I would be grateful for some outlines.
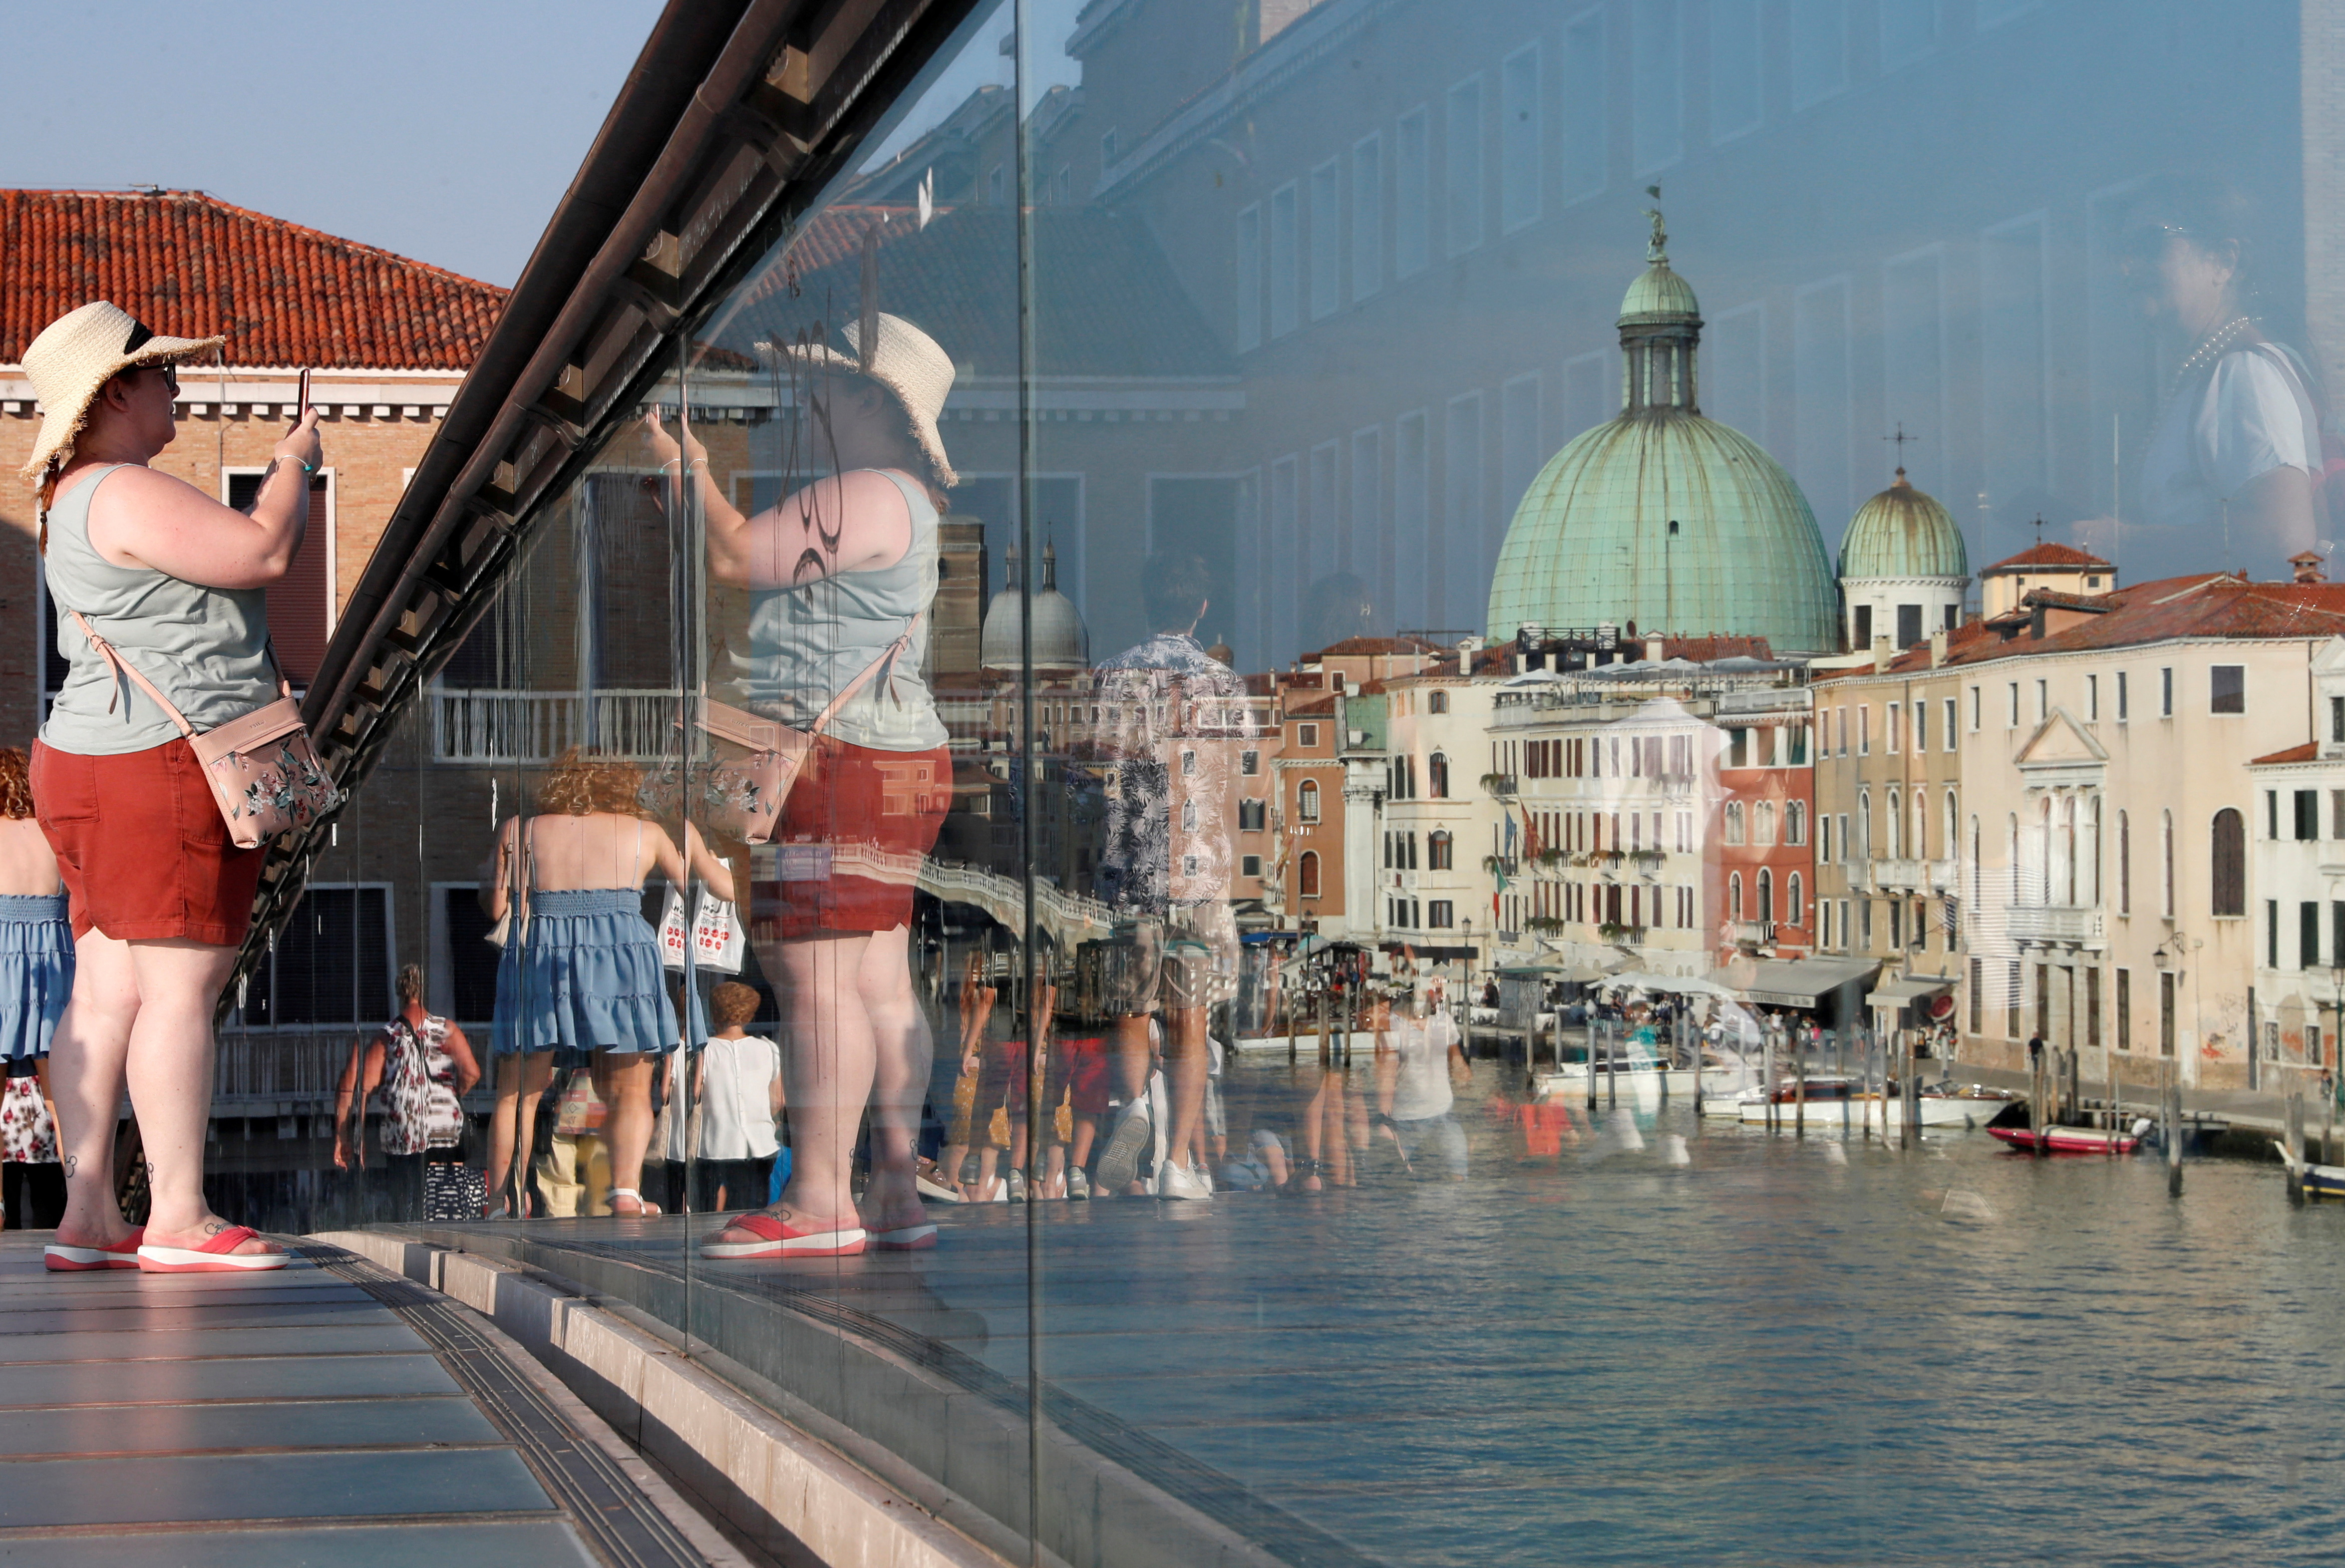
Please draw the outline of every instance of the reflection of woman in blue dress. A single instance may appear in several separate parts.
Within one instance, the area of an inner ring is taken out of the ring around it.
[[[57,1155],[54,1121],[47,1106],[46,1059],[53,1036],[69,997],[75,975],[75,951],[65,893],[54,854],[34,817],[26,754],[19,749],[0,750],[0,1059],[5,1062],[6,1088],[0,1096],[0,1156],[11,1161],[56,1168]],[[58,1176],[56,1208],[62,1209],[62,1178]],[[38,1223],[54,1225],[54,1213]]]
[[[558,759],[538,790],[539,815],[509,819],[500,831],[496,875],[486,903],[492,917],[512,916],[499,972],[492,1047],[498,1078],[488,1185],[494,1193],[532,1143],[536,1104],[550,1080],[555,1049],[600,1052],[597,1080],[609,1102],[613,1212],[624,1215],[658,1212],[640,1198],[641,1170],[652,1131],[651,1083],[655,1058],[676,1046],[679,1036],[655,934],[640,911],[643,882],[655,870],[680,887],[690,872],[720,898],[733,898],[733,876],[688,824],[683,853],[661,826],[639,814],[640,771],[624,760],[588,757],[574,748]],[[695,1041],[706,1034],[695,1017]]]

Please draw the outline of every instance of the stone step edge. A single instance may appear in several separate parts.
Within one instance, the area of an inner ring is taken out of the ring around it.
[[[713,1479],[700,1498],[753,1541],[801,1547],[832,1568],[1009,1568],[1008,1562],[885,1485],[832,1448],[752,1401],[663,1341],[588,1300],[562,1291],[511,1262],[372,1232],[332,1230],[307,1239],[340,1248],[482,1313],[611,1426],[623,1447],[629,1440],[677,1477]]]

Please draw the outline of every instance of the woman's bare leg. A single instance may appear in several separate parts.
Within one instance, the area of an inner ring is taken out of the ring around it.
[[[492,1204],[502,1195],[512,1199],[511,1212],[517,1218],[525,1214],[526,1168],[533,1140],[533,1124],[539,1100],[552,1076],[552,1052],[504,1055],[496,1059],[497,1097],[492,1114],[487,1184]],[[505,1190],[507,1180],[517,1169],[523,1174],[509,1194]]]
[[[859,934],[785,942],[759,954],[768,975],[780,980],[787,1024],[783,1058],[793,1158],[792,1175],[778,1209],[805,1229],[819,1231],[856,1228],[859,1224],[850,1189],[853,1150],[874,1083],[877,1047],[858,981],[864,954],[873,938]]]
[[[916,1162],[922,1108],[929,1090],[934,1045],[929,1023],[915,995],[909,956],[909,926],[874,934],[862,950],[857,982],[875,1052],[871,1100],[872,1145],[867,1198],[869,1215],[894,1229],[923,1222],[925,1210],[916,1184]]]
[[[77,966],[72,996],[53,1038],[49,1072],[59,1125],[60,1157],[67,1185],[67,1204],[57,1228],[60,1241],[97,1248],[117,1244],[131,1231],[116,1200],[113,1154],[131,1029],[138,1013],[138,994],[128,946],[92,930],[76,941]]]
[[[643,1168],[655,1120],[649,1097],[654,1068],[660,1058],[652,1053],[606,1054],[606,1079],[610,1086],[610,1109],[604,1135],[610,1148],[612,1188],[640,1191]]]
[[[209,1209],[202,1190],[203,1164],[214,1079],[213,1009],[237,957],[235,947],[181,939],[151,939],[127,943],[139,1000],[130,1032],[124,1072],[146,1150],[152,1201],[145,1239],[156,1246],[195,1248],[231,1226]],[[239,1253],[271,1253],[276,1248],[253,1238],[234,1249]]]

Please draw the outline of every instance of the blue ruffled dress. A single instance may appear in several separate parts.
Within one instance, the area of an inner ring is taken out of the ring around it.
[[[45,1056],[72,990],[76,959],[66,892],[46,895],[0,895],[0,1058],[14,1060]]]
[[[667,990],[656,934],[642,915],[638,889],[533,891],[527,925],[504,949],[499,967],[492,1049],[498,1055],[556,1050],[663,1053],[678,1045],[677,1020]],[[692,1007],[695,1040],[706,1037],[706,1026],[696,996]]]

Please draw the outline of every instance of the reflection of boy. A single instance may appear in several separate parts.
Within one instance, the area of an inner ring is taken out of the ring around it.
[[[1152,557],[1145,570],[1145,604],[1153,635],[1100,667],[1098,690],[1104,714],[1107,810],[1099,887],[1117,919],[1108,954],[1107,993],[1124,1108],[1099,1164],[1100,1185],[1112,1194],[1132,1188],[1156,1130],[1149,1107],[1150,1019],[1161,1007],[1168,1015],[1165,1066],[1170,1093],[1169,1158],[1155,1185],[1158,1196],[1210,1199],[1211,1182],[1188,1158],[1202,1114],[1207,1073],[1206,1012],[1233,994],[1239,946],[1228,903],[1232,851],[1227,832],[1233,750],[1248,730],[1244,683],[1198,643],[1193,632],[1208,606],[1209,577],[1193,554]]]
[[[1393,1016],[1388,1004],[1379,1002],[1376,1010],[1378,1036],[1376,1067],[1378,1112],[1372,1119],[1378,1131],[1394,1141],[1404,1158],[1414,1167],[1421,1151],[1433,1166],[1423,1173],[1462,1181],[1467,1176],[1467,1148],[1464,1131],[1454,1115],[1453,1082],[1462,1083],[1469,1074],[1456,1026],[1446,1011],[1430,1011],[1426,1017]]]

